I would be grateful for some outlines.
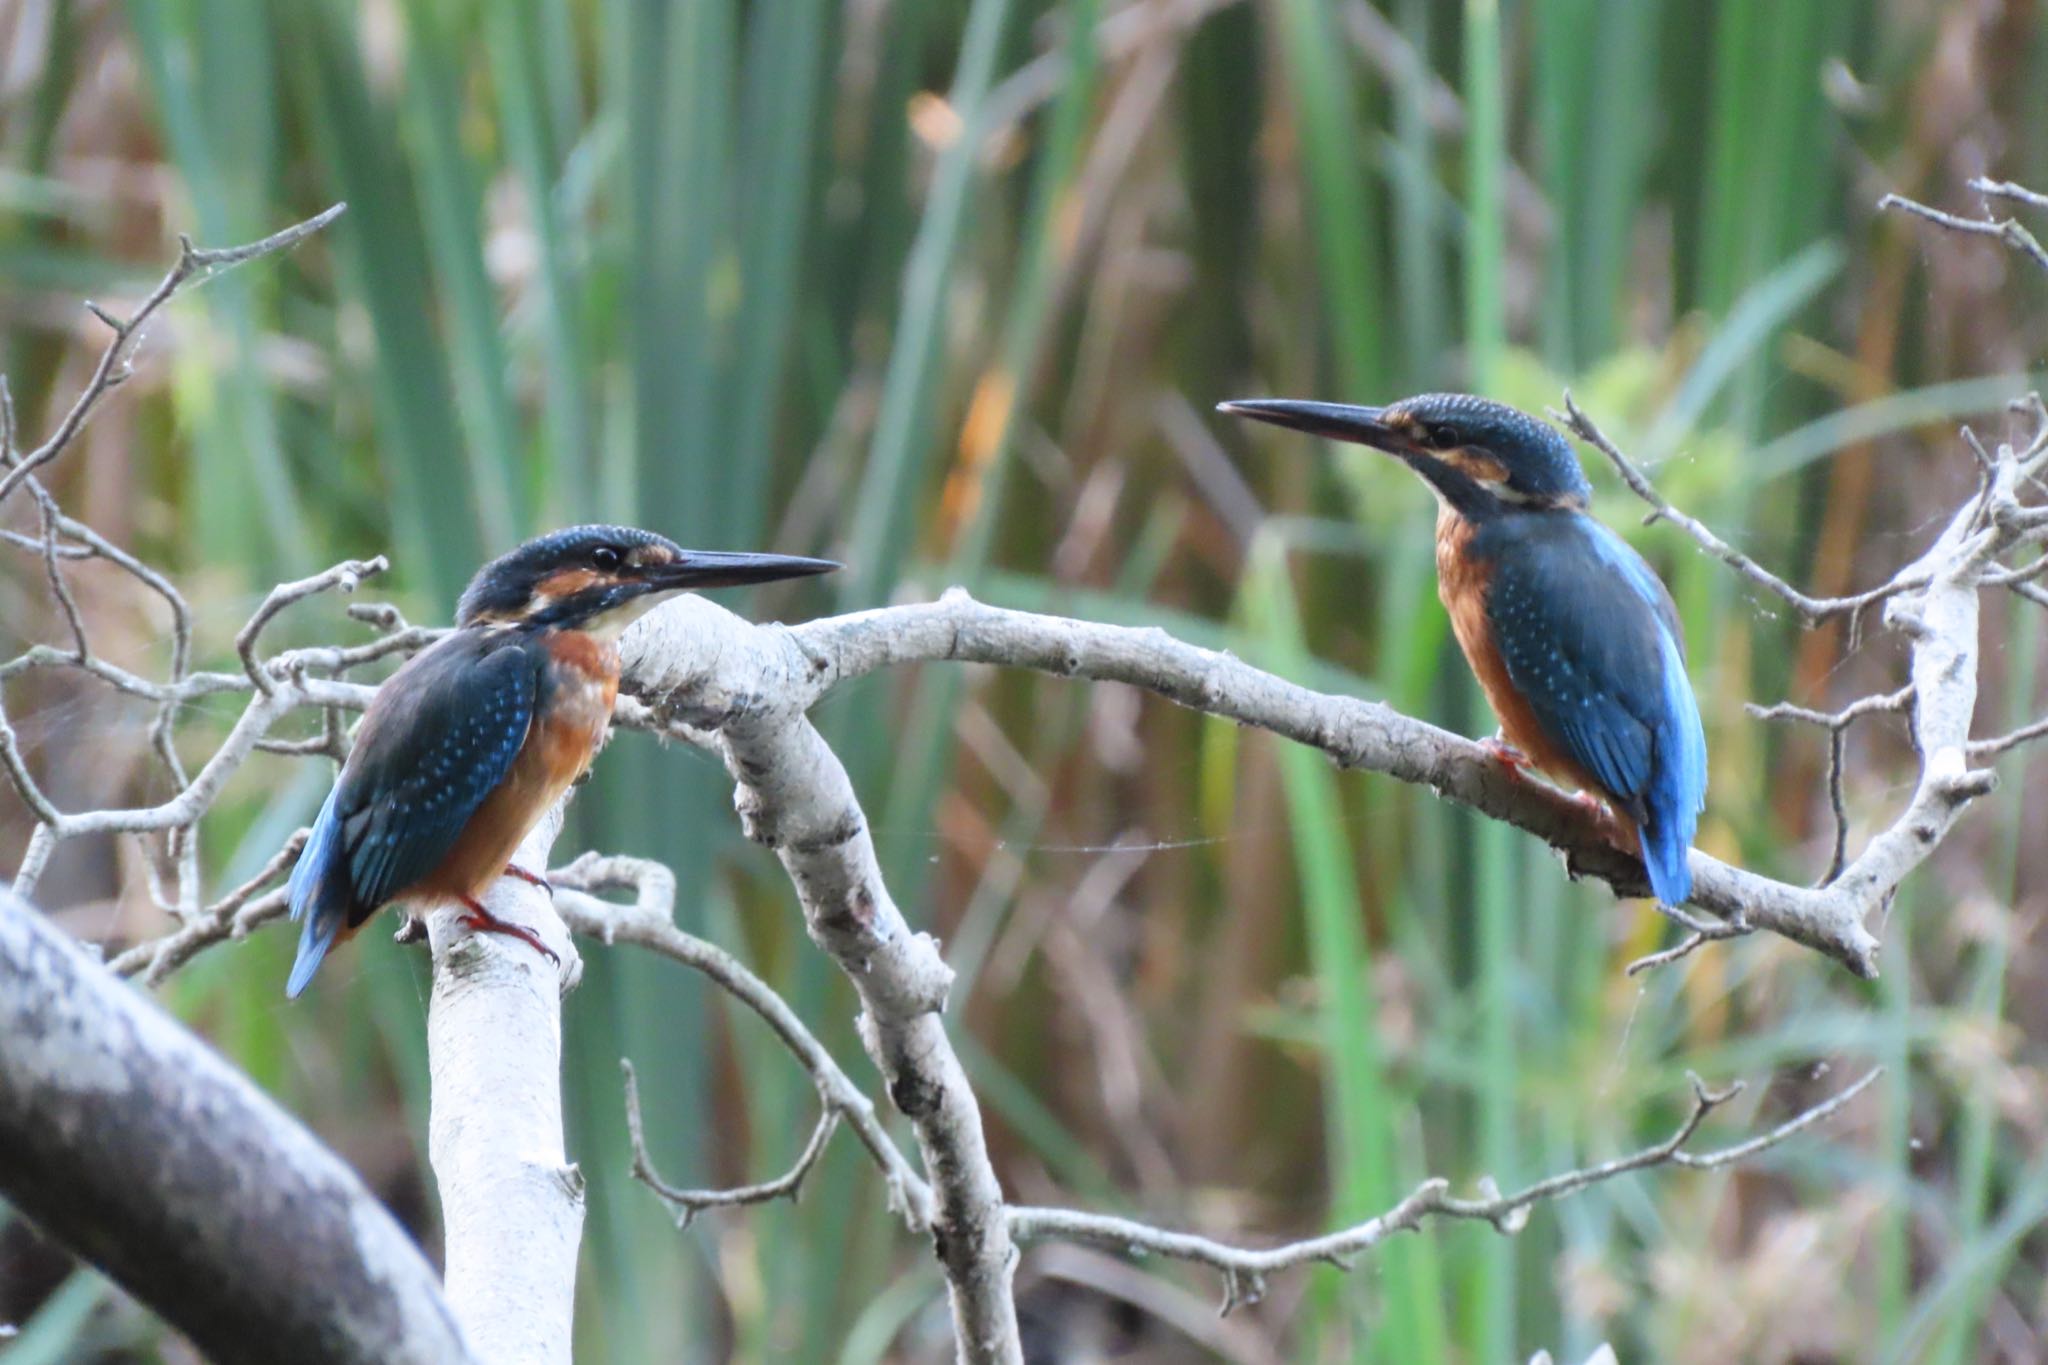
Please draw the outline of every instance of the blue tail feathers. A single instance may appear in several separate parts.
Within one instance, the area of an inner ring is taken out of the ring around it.
[[[1640,837],[1641,854],[1653,893],[1660,903],[1674,907],[1681,905],[1691,897],[1692,883],[1688,860],[1694,820],[1689,816],[1683,819],[1655,821],[1642,829]]]
[[[1658,771],[1649,794],[1649,818],[1640,834],[1641,853],[1652,889],[1658,901],[1674,908],[1689,899],[1693,888],[1688,859],[1707,785],[1708,761],[1701,718],[1676,638],[1667,632],[1661,639],[1664,667],[1665,714],[1657,741]]]
[[[335,810],[335,794],[331,792],[315,821],[287,886],[291,918],[305,921],[296,956],[286,987],[287,998],[297,998],[313,977],[329,948],[338,938],[346,920],[351,897],[345,868],[336,865],[340,829]]]

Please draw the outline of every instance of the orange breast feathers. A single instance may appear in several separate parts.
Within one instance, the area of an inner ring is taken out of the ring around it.
[[[1448,505],[1439,505],[1436,548],[1439,594],[1448,612],[1456,638],[1499,723],[1503,738],[1546,774],[1572,788],[1605,794],[1596,779],[1546,734],[1511,677],[1495,644],[1485,605],[1490,566],[1469,551],[1474,528]]]
[[[617,693],[620,660],[616,648],[578,632],[565,632],[549,642],[549,674],[535,718],[507,777],[477,808],[446,860],[419,888],[430,895],[479,897],[502,873],[525,836],[589,765],[605,735]]]

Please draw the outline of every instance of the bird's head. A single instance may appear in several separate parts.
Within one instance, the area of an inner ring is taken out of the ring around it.
[[[655,603],[684,590],[744,585],[824,573],[840,567],[831,561],[780,555],[686,550],[660,535],[631,527],[594,525],[564,529],[530,540],[481,568],[462,595],[457,614],[458,625],[514,625],[530,629],[571,628],[612,638]]]
[[[1506,404],[1466,394],[1425,394],[1377,407],[1290,400],[1241,400],[1220,404],[1218,410],[1333,439],[1367,445],[1394,455],[1413,468],[1456,510],[1473,517],[1518,507],[1583,509],[1592,492],[1571,446],[1553,426]]]

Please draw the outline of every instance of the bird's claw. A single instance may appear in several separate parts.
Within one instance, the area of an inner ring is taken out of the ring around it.
[[[506,935],[523,941],[559,968],[561,961],[559,955],[551,948],[530,928],[498,917],[486,909],[477,901],[464,898],[465,912],[460,921],[472,930]]]
[[[504,870],[505,874],[526,882],[540,889],[552,899],[554,892],[551,882],[545,877],[522,868],[515,864],[507,864]]]

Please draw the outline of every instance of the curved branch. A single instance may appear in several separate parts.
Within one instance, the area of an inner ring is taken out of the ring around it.
[[[791,1168],[781,1176],[755,1184],[724,1189],[690,1190],[671,1185],[659,1175],[645,1141],[643,1116],[638,1092],[637,1075],[629,1059],[621,1059],[633,1176],[647,1186],[675,1210],[678,1230],[687,1229],[698,1213],[711,1208],[753,1205],[784,1198],[794,1201],[804,1179],[822,1155],[839,1121],[838,1110],[825,1105],[808,1141]]]
[[[219,1056],[141,995],[125,987],[40,914],[0,889],[0,1192],[46,1231],[95,1262],[220,1362],[273,1362],[286,1342],[291,1360],[337,1365],[462,1362],[474,1359],[431,1271],[412,1240],[344,1163]]]
[[[883,881],[866,821],[843,766],[802,712],[816,696],[802,684],[816,669],[787,632],[755,627],[701,599],[684,599],[648,615],[623,642],[627,685],[654,699],[658,715],[708,734],[737,785],[736,805],[748,837],[774,849],[798,892],[811,936],[848,978],[862,1003],[859,1030],[865,1047],[882,1072],[892,1101],[911,1123],[934,1194],[931,1238],[947,1282],[956,1344],[964,1362],[1020,1360],[1012,1280],[1016,1257],[982,1126],[979,1104],[944,1027],[943,1012],[953,977],[930,935],[911,931]]]
[[[678,929],[673,922],[675,881],[671,869],[650,860],[586,853],[567,866],[549,871],[557,910],[572,931],[610,945],[630,942],[702,973],[760,1017],[809,1074],[826,1110],[847,1122],[881,1171],[887,1184],[890,1207],[901,1214],[913,1233],[930,1229],[934,1199],[929,1185],[912,1169],[881,1122],[872,1103],[778,993],[731,954],[716,945]],[[636,902],[625,906],[601,900],[593,893],[603,890],[633,890]]]

